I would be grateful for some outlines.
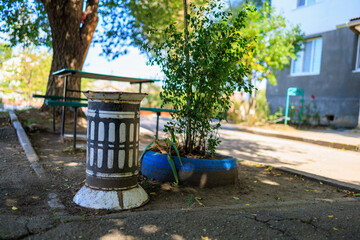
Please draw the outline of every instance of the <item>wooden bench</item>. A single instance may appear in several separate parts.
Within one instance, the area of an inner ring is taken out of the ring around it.
[[[178,110],[170,109],[155,108],[145,107],[140,107],[140,110],[156,112],[157,116],[156,127],[156,133],[155,137],[156,139],[158,138],[159,122],[159,118],[162,112],[169,112],[171,113],[178,112]]]
[[[35,98],[42,98],[46,100],[63,100],[64,98],[63,96],[45,95],[33,94],[32,97]],[[55,117],[56,119],[55,111],[55,107],[61,105],[54,105],[56,104],[52,105],[51,104],[53,110],[52,114],[53,120],[53,132],[57,131],[56,130],[56,124]],[[85,98],[79,98],[69,97],[66,99],[73,101],[87,101],[87,99]],[[47,105],[51,105],[50,104],[47,104]],[[46,105],[46,101],[45,103]]]
[[[77,109],[80,107],[87,107],[88,105],[87,103],[79,102],[71,102],[67,101],[51,100],[48,99],[44,101],[46,105],[55,107],[57,106],[66,107],[70,107],[74,112],[73,134],[73,145],[74,151],[76,148],[76,134],[77,116]],[[63,138],[64,136],[65,126],[63,125],[61,127],[61,137]],[[53,117],[53,126],[55,121],[55,120]],[[63,124],[65,124],[64,120],[62,123]]]
[[[60,99],[58,96],[48,96],[44,95],[45,100],[46,98],[45,105],[53,106],[53,110],[57,106],[62,107],[61,135],[62,140],[64,138],[65,124],[65,108],[68,107],[74,108],[74,128],[73,132],[76,132],[76,111],[78,107],[87,107],[87,103],[82,103],[79,101],[86,100],[88,99],[80,98],[75,98],[67,97],[67,92],[80,92],[82,91],[72,89],[68,89],[68,81],[72,79],[69,78],[87,78],[99,80],[104,80],[124,82],[128,82],[131,84],[139,84],[139,92],[141,92],[141,87],[143,83],[152,83],[160,80],[147,79],[135,78],[107,75],[87,72],[76,70],[66,69],[62,69],[52,73],[52,75],[58,77],[63,78],[64,82],[63,95]],[[55,118],[53,115],[53,128],[55,131]],[[74,149],[76,146],[76,135],[74,135]]]
[[[76,130],[77,116],[76,111],[77,113],[77,108],[82,107],[88,107],[88,103],[80,102],[67,102],[56,100],[51,100],[47,99],[46,101],[45,99],[45,104],[51,106],[56,106],[69,107],[73,108],[74,112],[74,116],[73,135],[73,146],[75,149],[76,145]],[[155,112],[157,114],[156,127],[156,133],[155,138],[157,139],[158,137],[159,123],[159,118],[162,112],[176,112],[179,110],[169,109],[156,108],[144,107],[140,107],[140,110],[147,111]],[[61,136],[64,136],[64,126],[62,126],[62,129]]]

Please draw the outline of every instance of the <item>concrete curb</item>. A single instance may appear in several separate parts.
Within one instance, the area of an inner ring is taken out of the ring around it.
[[[314,174],[313,174],[306,172],[285,167],[274,167],[278,170],[297,175],[313,180],[319,181],[329,185],[337,187],[342,189],[351,191],[355,192],[360,193],[360,186],[358,185],[353,184],[340,181],[334,179],[328,178]]]
[[[41,179],[42,179],[46,178],[46,174],[44,169],[39,162],[39,159],[35,151],[32,146],[30,141],[27,136],[25,131],[24,130],[15,113],[11,110],[10,109],[9,113],[12,124],[16,130],[18,138],[23,149],[31,165],[37,176]]]
[[[307,138],[295,136],[272,132],[250,129],[241,127],[237,127],[237,130],[249,133],[266,136],[274,137],[292,140],[305,142],[333,148],[342,149],[353,151],[360,152],[360,146],[358,145],[347,144],[327,141],[316,139]]]
[[[13,125],[16,130],[20,143],[29,161],[31,166],[35,172],[39,179],[44,180],[48,178],[47,174],[42,166],[39,162],[39,158],[32,146],[30,141],[20,122],[19,122],[17,117],[15,113],[11,110],[9,110],[9,113],[11,121]],[[65,209],[65,207],[60,201],[56,193],[49,193],[48,197],[49,197],[48,205],[49,205],[51,209],[61,209],[59,210]]]

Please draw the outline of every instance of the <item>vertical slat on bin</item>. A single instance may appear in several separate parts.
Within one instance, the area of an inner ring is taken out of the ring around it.
[[[138,136],[139,132],[140,112],[140,102],[147,94],[131,93],[110,93],[88,92],[84,94],[89,98],[88,111],[87,150],[86,173],[86,181],[85,185],[77,194],[74,198],[74,201],[81,206],[93,208],[118,209],[127,209],[140,206],[148,201],[148,196],[141,187],[137,184],[138,166],[138,154],[139,140]],[[95,191],[101,191],[102,194],[117,198],[111,200],[101,199],[106,202],[104,208],[97,200],[95,204],[90,199],[89,193],[97,196],[91,196],[96,199],[100,193]],[[141,200],[131,199],[123,199],[126,197],[132,198],[132,195],[141,196]],[[86,200],[82,199],[86,192],[87,195]],[[114,191],[122,194],[109,194]],[[109,208],[109,204],[114,206]],[[96,205],[96,208],[90,205]],[[119,196],[122,196],[120,200]]]
[[[88,113],[88,119],[91,123],[89,132],[92,134],[88,139],[88,147],[93,155],[89,158],[94,159],[95,164],[91,165],[87,164],[87,177],[86,186],[94,189],[113,190],[117,190],[128,189],[137,186],[137,177],[138,171],[134,152],[137,152],[138,144],[136,135],[135,127],[139,122],[139,105],[122,103],[120,108],[117,103],[106,103],[93,101],[89,101]],[[116,136],[115,128],[119,128],[119,134]],[[114,163],[114,158],[119,160]],[[109,110],[114,108],[114,112]],[[96,176],[101,174],[101,178]],[[110,162],[111,168],[108,167]]]

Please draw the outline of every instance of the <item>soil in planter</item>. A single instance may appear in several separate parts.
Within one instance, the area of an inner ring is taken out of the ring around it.
[[[196,149],[190,154],[191,153],[186,153],[185,149],[181,146],[177,146],[179,154],[181,157],[197,159],[204,159],[221,160],[227,158],[227,156],[224,156],[217,154],[214,155],[209,153],[202,154],[201,152]],[[167,154],[169,151],[169,144],[164,143],[164,139],[152,144],[152,146],[147,150],[149,150],[163,154]],[[172,146],[171,148],[171,152],[172,156],[176,156],[177,154],[174,148]]]

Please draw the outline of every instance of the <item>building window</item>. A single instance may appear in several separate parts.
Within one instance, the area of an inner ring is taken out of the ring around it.
[[[305,45],[303,50],[297,54],[297,59],[292,61],[291,68],[291,75],[300,75],[319,74],[320,72],[321,63],[322,43],[322,39],[320,38],[316,38],[318,39],[314,39],[306,41]]]
[[[358,40],[357,49],[356,62],[355,69],[356,71],[360,71],[360,35],[358,35]]]
[[[312,5],[319,1],[320,0],[297,0],[297,7],[307,6]]]

